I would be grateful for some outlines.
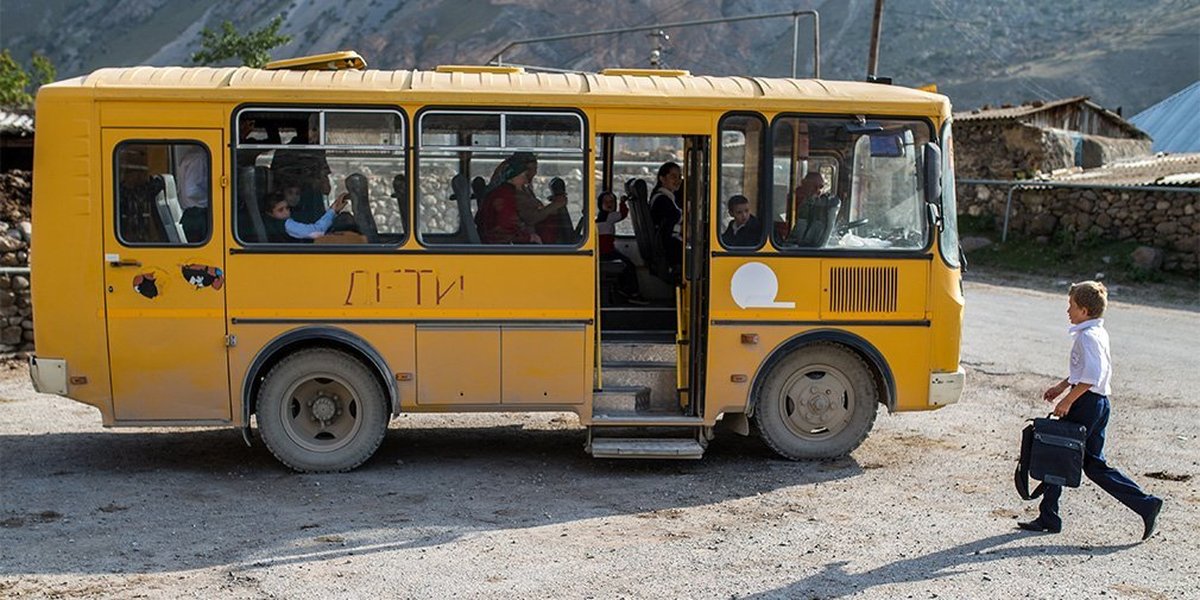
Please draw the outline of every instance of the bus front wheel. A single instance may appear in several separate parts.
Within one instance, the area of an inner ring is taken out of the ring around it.
[[[759,392],[753,416],[762,439],[779,455],[793,460],[840,457],[847,454],[859,446],[873,426],[879,399],[879,392],[868,366],[860,356],[841,344],[819,343],[802,347],[785,355],[768,368]]]
[[[388,410],[384,391],[378,381],[365,365],[348,354],[333,349],[310,349],[297,352],[281,360],[267,374],[258,396],[257,419],[260,433],[270,451],[280,462],[299,472],[334,472],[351,470],[366,461],[379,447],[387,430]]]

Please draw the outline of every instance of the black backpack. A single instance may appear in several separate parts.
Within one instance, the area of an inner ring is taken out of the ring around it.
[[[1032,419],[1022,432],[1021,450],[1014,476],[1014,484],[1019,495],[1025,500],[1037,498],[1043,493],[1045,483],[1069,487],[1078,487],[1081,482],[1087,431],[1084,425],[1066,420],[1047,418]],[[1031,477],[1042,482],[1030,493],[1029,481]]]

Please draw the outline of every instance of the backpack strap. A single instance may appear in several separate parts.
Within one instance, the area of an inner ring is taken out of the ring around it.
[[[1023,500],[1032,500],[1042,495],[1044,491],[1044,483],[1039,483],[1031,493],[1029,487],[1029,472],[1034,429],[1032,421],[1023,429],[1018,464],[1014,473],[1014,484],[1018,493]]]

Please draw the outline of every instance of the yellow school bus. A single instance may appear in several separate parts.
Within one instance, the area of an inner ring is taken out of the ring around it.
[[[510,67],[444,66],[432,71],[368,71],[354,54],[289,60],[265,68],[110,68],[40,88],[33,207],[39,235],[32,260],[37,352],[30,362],[35,388],[97,407],[105,426],[231,426],[256,434],[283,464],[300,471],[343,471],[369,460],[399,413],[573,411],[586,430],[585,451],[597,457],[699,458],[717,431],[756,432],[779,454],[792,460],[845,455],[864,441],[881,406],[892,412],[931,410],[958,400],[965,378],[959,364],[963,301],[955,213],[949,102],[941,95],[875,83],[692,75],[683,71],[612,69],[594,74],[543,74]]]

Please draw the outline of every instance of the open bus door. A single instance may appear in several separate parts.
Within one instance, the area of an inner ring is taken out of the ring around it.
[[[677,316],[678,372],[681,408],[686,416],[702,416],[705,379],[704,367],[706,363],[703,354],[706,348],[709,247],[710,192],[709,177],[709,138],[704,136],[688,136],[685,140],[684,189],[684,246],[683,277],[677,295]]]

